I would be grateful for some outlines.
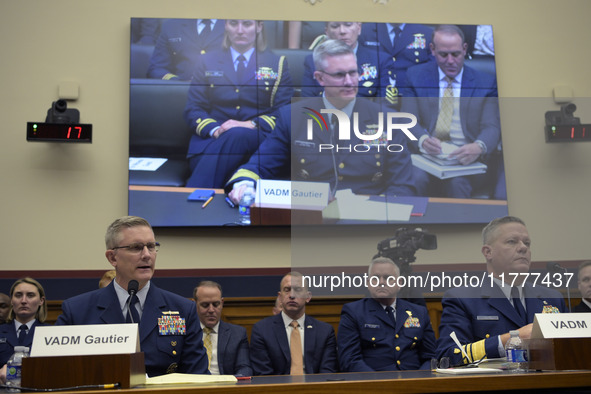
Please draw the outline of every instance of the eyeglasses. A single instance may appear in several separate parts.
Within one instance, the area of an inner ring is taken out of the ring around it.
[[[122,249],[126,249],[132,253],[141,253],[144,249],[146,246],[150,253],[157,252],[159,252],[158,251],[160,247],[160,243],[156,242],[150,242],[145,244],[141,243],[135,243],[125,246],[119,246],[111,248],[113,250]]]
[[[359,76],[358,70],[352,70],[345,72],[329,73],[323,70],[318,70],[321,72],[328,75],[334,79],[340,81],[344,81],[347,75],[352,79],[358,79],[358,74]]]

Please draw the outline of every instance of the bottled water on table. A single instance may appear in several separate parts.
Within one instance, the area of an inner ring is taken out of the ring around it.
[[[21,387],[21,379],[22,363],[22,359],[29,356],[29,348],[22,346],[15,346],[13,355],[10,358],[7,363],[6,374],[6,379],[8,388],[7,391],[12,392],[20,392],[21,390],[15,387]]]
[[[514,372],[522,372],[527,371],[528,367],[526,349],[525,349],[522,341],[519,336],[519,332],[516,330],[510,332],[511,337],[507,342],[505,346],[506,355],[507,359],[507,369]]]

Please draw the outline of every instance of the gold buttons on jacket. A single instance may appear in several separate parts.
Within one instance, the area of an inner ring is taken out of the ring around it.
[[[400,351],[400,347],[398,346],[397,345],[395,349],[397,350],[395,351]]]

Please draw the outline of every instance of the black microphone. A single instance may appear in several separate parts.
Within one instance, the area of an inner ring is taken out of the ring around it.
[[[547,270],[552,273],[566,273],[566,269],[556,262],[548,262],[547,265]]]
[[[128,286],[128,292],[130,296],[128,299],[127,304],[127,308],[131,321],[131,323],[135,323],[133,317],[133,315],[130,310],[132,297],[138,292],[139,288],[139,284],[137,280],[131,280],[129,281]]]
[[[557,273],[562,274],[566,274],[567,270],[558,263],[556,262],[548,262],[547,265],[547,270],[551,273],[555,274]],[[568,306],[568,313],[572,312],[571,304],[570,287],[566,287],[567,292]]]

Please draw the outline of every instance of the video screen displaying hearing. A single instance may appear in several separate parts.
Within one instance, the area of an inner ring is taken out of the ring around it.
[[[183,227],[464,223],[485,223],[508,212],[492,26],[334,21],[322,22],[253,20],[132,18],[130,48],[129,168],[129,214],[144,217],[156,227]]]

